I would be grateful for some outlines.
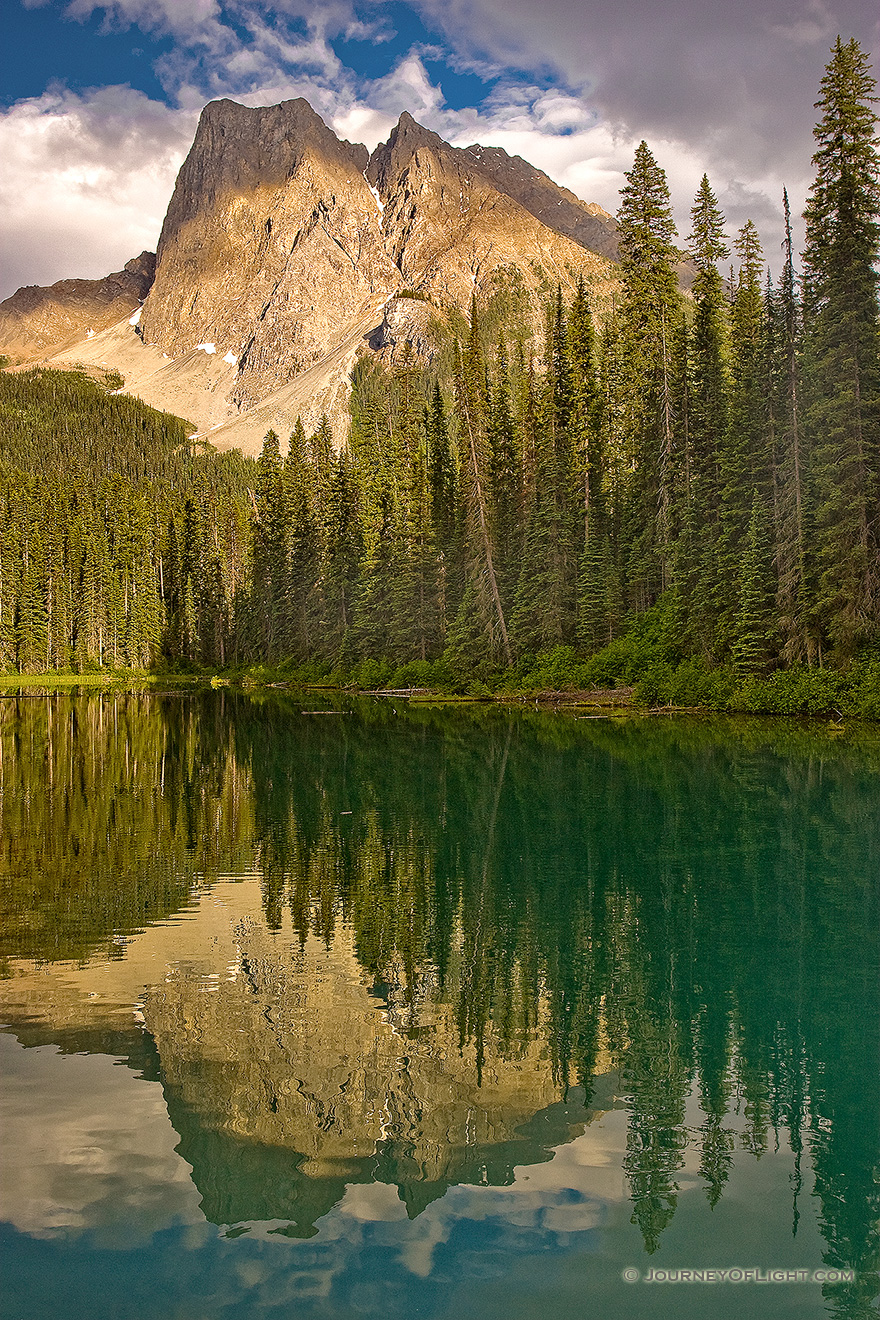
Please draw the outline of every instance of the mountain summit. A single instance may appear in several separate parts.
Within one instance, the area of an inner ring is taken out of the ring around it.
[[[325,411],[344,424],[348,377],[358,355],[405,343],[409,337],[420,354],[430,352],[427,323],[515,284],[540,322],[540,297],[558,283],[570,290],[583,275],[601,301],[613,281],[617,225],[600,208],[588,206],[526,162],[497,148],[455,148],[403,112],[389,139],[370,155],[364,146],[340,140],[304,99],[256,109],[223,99],[205,106],[190,151],[180,171],[158,243],[154,279],[140,311],[109,328],[83,325],[78,342],[64,344],[64,359],[121,370],[128,389],[152,404],[189,417],[216,443],[256,451],[268,426],[287,434],[299,413],[311,424]],[[45,329],[29,354],[21,321],[15,325],[15,351],[33,357],[52,341]],[[43,303],[50,323],[53,290],[32,290],[31,302]],[[7,332],[9,307],[22,292],[0,306],[0,350]],[[416,295],[422,306],[407,316],[401,295]]]

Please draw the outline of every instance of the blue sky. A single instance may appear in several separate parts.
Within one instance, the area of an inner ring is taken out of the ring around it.
[[[47,3],[27,7],[19,0],[4,5],[4,39],[7,49],[7,63],[0,88],[0,104],[9,107],[17,101],[40,96],[49,84],[59,81],[78,93],[94,87],[122,84],[173,104],[174,86],[163,86],[155,68],[175,47],[174,37],[158,28],[123,22],[121,15],[108,17],[107,10],[98,7],[78,18],[71,16],[68,5]],[[364,82],[386,76],[412,48],[424,52],[423,61],[450,108],[459,109],[480,103],[498,78],[454,65],[443,45],[443,33],[437,26],[429,27],[412,7],[394,0],[373,17],[373,30],[334,32],[328,43],[344,66]],[[218,18],[246,44],[249,30],[235,11],[218,6]],[[293,16],[276,19],[276,28],[306,39],[309,26],[303,17]]]
[[[22,284],[102,275],[156,242],[176,174],[205,101],[224,95],[254,105],[304,95],[340,135],[373,146],[385,138],[403,109],[457,145],[478,141],[522,155],[580,196],[614,210],[637,141],[646,138],[669,176],[683,240],[698,179],[707,170],[734,232],[749,217],[758,224],[770,262],[778,261],[783,184],[799,209],[810,181],[814,98],[834,36],[857,36],[870,52],[880,49],[880,11],[861,0],[615,0],[412,0],[16,0],[2,0],[5,65],[0,93],[0,297]]]

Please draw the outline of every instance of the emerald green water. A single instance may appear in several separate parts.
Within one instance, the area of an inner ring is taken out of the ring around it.
[[[253,699],[224,690],[163,695],[58,695],[0,699],[0,1064],[3,1074],[0,1164],[1,1315],[9,1320],[153,1320],[498,1318],[876,1317],[880,1236],[880,736],[779,723],[645,719],[621,723],[523,711],[412,707],[394,699],[340,703],[274,690]],[[757,1278],[683,1281],[680,1271],[755,1270]]]

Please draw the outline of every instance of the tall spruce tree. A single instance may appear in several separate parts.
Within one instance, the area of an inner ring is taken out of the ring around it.
[[[475,299],[472,303],[468,340],[463,353],[457,347],[455,369],[455,396],[460,448],[460,471],[467,518],[466,556],[466,587],[459,611],[455,627],[459,659],[466,653],[461,648],[478,636],[483,636],[482,654],[489,658],[501,656],[508,665],[512,658],[508,629],[495,566],[497,550],[494,540],[489,501],[486,423],[486,378]],[[469,617],[475,611],[478,618],[472,622]]]
[[[546,326],[544,392],[535,434],[534,455],[534,493],[528,504],[523,532],[522,557],[510,627],[517,652],[524,654],[575,640],[579,534],[582,523],[581,505],[575,452],[570,431],[573,382],[565,311],[559,286],[546,309]]]
[[[259,464],[253,507],[253,584],[254,597],[253,626],[253,643],[258,653],[273,660],[279,659],[285,648],[284,626],[289,588],[287,556],[289,528],[288,485],[280,451],[280,441],[276,432],[270,429],[265,436]],[[184,552],[182,571],[185,583],[187,576],[187,558]]]
[[[704,174],[691,213],[692,231],[689,237],[689,253],[698,270],[692,290],[696,309],[693,337],[693,384],[690,413],[691,481],[697,508],[697,520],[704,526],[717,524],[720,490],[720,454],[726,433],[728,402],[728,339],[727,306],[722,279],[716,264],[730,254],[724,239],[724,219],[708,180]]]
[[[749,219],[736,236],[734,246],[741,261],[731,309],[732,379],[726,442],[721,457],[721,514],[715,575],[707,565],[704,572],[706,588],[712,595],[716,647],[722,652],[730,647],[737,605],[737,573],[750,523],[756,491],[766,509],[769,502],[770,466],[766,448],[764,370],[765,308],[762,283],[763,253],[756,225]]]
[[[428,482],[430,494],[430,510],[438,557],[438,600],[440,637],[444,639],[449,620],[455,617],[463,593],[462,538],[462,522],[459,515],[458,480],[454,449],[450,439],[448,423],[439,381],[435,379],[429,403],[426,407],[425,428],[428,450]]]
[[[785,225],[784,264],[775,296],[767,298],[768,350],[767,395],[776,406],[771,420],[774,463],[774,502],[778,585],[777,609],[783,645],[783,658],[789,661],[811,661],[814,649],[806,617],[808,451],[805,442],[801,412],[800,354],[802,325],[798,286],[795,272],[789,195],[784,189],[783,198]]]
[[[494,381],[490,383],[490,403],[487,431],[489,500],[496,547],[496,570],[503,607],[507,618],[512,607],[521,553],[520,529],[521,525],[522,495],[519,465],[517,461],[515,430],[511,407],[506,347],[503,338],[499,343],[494,366]]]
[[[671,559],[670,533],[674,485],[672,394],[672,341],[680,304],[676,264],[679,254],[674,242],[676,232],[666,175],[643,140],[636,151],[633,169],[625,175],[627,182],[621,193],[618,240],[624,296],[621,318],[627,368],[628,422],[631,475],[628,494],[628,565],[630,602],[637,611],[649,607],[668,584]]]
[[[838,660],[846,661],[861,644],[880,635],[880,316],[878,310],[878,258],[880,254],[880,154],[876,140],[875,82],[866,56],[855,39],[844,44],[838,36],[822,81],[814,160],[816,175],[805,212],[804,295],[808,369],[808,423],[813,452],[816,501],[813,537],[818,576],[814,617]]]
[[[769,534],[765,507],[758,493],[754,491],[750,521],[743,542],[736,578],[736,608],[731,631],[731,645],[736,667],[742,674],[759,673],[765,668],[774,649],[773,581]]]
[[[582,531],[578,539],[581,552],[589,539],[591,515],[602,517],[594,503],[600,496],[604,472],[604,465],[597,420],[598,392],[596,364],[596,335],[584,278],[580,276],[568,315],[567,332],[569,370],[571,378],[569,390],[569,431],[582,503]]]

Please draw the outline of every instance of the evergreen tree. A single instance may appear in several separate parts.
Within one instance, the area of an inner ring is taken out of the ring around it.
[[[547,308],[544,389],[533,441],[534,488],[525,517],[521,559],[511,626],[516,650],[521,654],[574,641],[576,628],[577,584],[583,515],[582,489],[571,425],[575,382],[568,339],[567,319],[559,286]]]
[[[646,609],[669,582],[671,514],[674,492],[673,419],[671,409],[672,383],[672,334],[678,319],[680,300],[675,266],[679,255],[673,241],[676,233],[665,174],[643,140],[637,149],[633,169],[626,174],[627,185],[621,191],[618,238],[624,297],[620,320],[625,354],[628,402],[627,437],[631,474],[626,495],[627,570],[630,600],[636,610]]]
[[[338,660],[346,659],[351,651],[355,601],[363,542],[360,521],[358,492],[350,460],[343,450],[333,462],[326,514],[326,541],[322,590],[324,616],[319,643],[324,654]]]
[[[692,231],[689,237],[689,253],[697,268],[693,291],[696,310],[693,337],[693,380],[689,409],[688,496],[693,501],[692,519],[700,534],[699,559],[711,565],[712,548],[717,538],[720,511],[722,450],[726,439],[729,389],[727,306],[717,262],[730,254],[723,237],[724,220],[705,174],[691,210]]]
[[[463,588],[462,575],[462,528],[459,513],[458,481],[454,449],[451,441],[439,381],[435,378],[429,404],[426,408],[425,427],[428,451],[428,481],[430,496],[430,512],[438,558],[438,593],[439,627],[441,639],[445,638],[448,620],[454,617],[460,603]]]
[[[396,542],[396,528],[391,495],[387,488],[379,496],[379,521],[361,567],[359,597],[356,609],[356,632],[358,653],[365,658],[388,657],[395,620],[395,594],[394,585]]]
[[[861,643],[880,634],[880,317],[878,313],[878,256],[880,252],[880,152],[876,141],[875,86],[866,55],[854,39],[844,44],[838,36],[822,81],[814,160],[816,175],[805,212],[804,296],[809,376],[808,423],[813,447],[816,496],[814,534],[818,579],[814,616],[837,657],[847,660]]]
[[[766,451],[764,367],[765,311],[762,286],[763,254],[757,229],[749,220],[736,235],[735,246],[741,262],[731,310],[733,363],[728,432],[721,465],[722,491],[721,523],[716,578],[711,585],[716,646],[723,651],[729,646],[737,606],[736,577],[752,516],[755,491],[767,505],[770,491],[770,461]],[[711,575],[703,569],[708,583]]]
[[[495,380],[489,391],[490,405],[487,425],[488,489],[491,519],[496,547],[496,569],[502,603],[506,616],[511,610],[520,564],[521,543],[522,495],[519,464],[517,460],[515,430],[511,406],[506,348],[503,339],[499,343],[495,366]]]
[[[774,634],[773,617],[773,602],[774,598],[769,535],[766,511],[757,492],[754,492],[750,522],[743,546],[737,578],[737,609],[733,628],[732,649],[737,670],[743,674],[763,672],[773,651]]]
[[[466,564],[467,587],[459,611],[477,611],[476,633],[484,636],[483,653],[490,660],[500,655],[510,665],[512,657],[508,630],[495,567],[496,556],[488,495],[488,469],[486,447],[486,382],[475,300],[472,304],[468,340],[464,353],[457,349],[455,366],[456,408],[460,441],[460,467],[465,508],[467,513]],[[469,624],[458,627],[459,636],[474,635]]]
[[[585,284],[581,275],[569,313],[567,327],[568,363],[570,375],[569,398],[569,430],[582,499],[583,524],[578,546],[582,552],[589,539],[591,518],[595,517],[600,524],[603,520],[602,491],[605,469],[600,430],[597,425],[598,395],[595,331]]]
[[[21,582],[15,628],[17,668],[23,672],[33,671],[44,672],[48,667],[48,644],[47,571],[43,531],[38,524],[33,526],[22,548],[22,563]]]
[[[279,659],[290,646],[289,630],[285,626],[289,611],[288,543],[290,532],[290,513],[287,474],[280,453],[280,438],[271,428],[266,434],[259,462],[253,508],[253,588],[255,608],[253,612],[254,645],[258,654],[273,661]]]
[[[772,441],[774,456],[774,498],[779,589],[777,599],[779,624],[783,639],[783,657],[790,661],[812,660],[813,640],[808,631],[806,615],[808,453],[806,449],[801,416],[801,387],[799,354],[801,334],[801,312],[794,266],[791,219],[788,195],[784,189],[785,259],[776,297],[767,297],[768,342],[773,340],[766,378],[767,395],[776,405]]]
[[[611,557],[608,502],[606,440],[597,365],[598,351],[594,326],[584,280],[580,277],[568,317],[568,338],[572,384],[570,426],[581,498],[582,526],[577,541],[579,557],[576,633],[577,641],[588,650],[594,650],[610,641],[609,617],[609,591],[611,572]]]

